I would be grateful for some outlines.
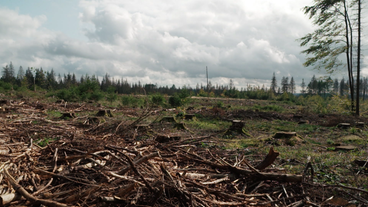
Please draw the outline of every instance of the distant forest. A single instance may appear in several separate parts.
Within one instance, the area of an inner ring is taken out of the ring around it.
[[[45,71],[41,68],[30,68],[24,69],[21,65],[16,74],[12,61],[10,64],[3,67],[0,83],[0,92],[7,89],[20,90],[28,89],[31,90],[42,90],[53,91],[84,87],[84,91],[93,90],[99,90],[103,92],[112,92],[122,94],[150,94],[159,93],[171,96],[183,90],[188,91],[191,95],[200,96],[240,98],[263,99],[270,99],[285,93],[292,94],[296,94],[296,84],[293,77],[282,77],[279,84],[274,72],[271,80],[271,84],[269,88],[262,86],[253,86],[249,85],[245,88],[237,89],[234,85],[231,79],[228,85],[214,85],[209,81],[209,85],[197,84],[195,88],[187,86],[178,87],[174,85],[170,86],[158,86],[155,84],[129,83],[128,80],[111,78],[107,73],[103,76],[101,81],[94,75],[91,76],[87,74],[77,79],[74,73],[70,73],[62,75],[56,75],[53,69],[50,71]],[[348,82],[344,78],[340,80],[328,78],[318,78],[313,76],[308,84],[303,79],[300,85],[301,89],[298,94],[313,95],[317,94],[322,96],[339,95],[344,96],[349,95]],[[361,97],[365,98],[367,91],[367,78],[361,78]]]

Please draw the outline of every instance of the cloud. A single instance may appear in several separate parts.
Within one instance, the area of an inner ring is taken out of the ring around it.
[[[303,68],[304,55],[300,54],[300,48],[296,39],[311,31],[312,27],[310,22],[299,9],[303,6],[310,4],[309,0],[296,1],[292,0],[275,1],[261,0],[257,1],[237,0],[221,1],[217,0],[205,1],[192,0],[171,2],[160,0],[153,1],[147,0],[138,1],[98,0],[91,1],[81,0],[79,4],[80,13],[76,20],[81,22],[81,29],[89,41],[76,40],[62,33],[51,31],[44,27],[44,23],[49,20],[44,16],[33,17],[0,7],[0,42],[3,48],[0,52],[1,59],[6,61],[3,65],[11,61],[17,65],[48,68],[53,68],[58,73],[95,74],[101,76],[107,73],[114,77],[123,77],[131,81],[138,81],[163,85],[180,85],[188,84],[193,87],[198,83],[204,82],[205,67],[208,66],[212,83],[227,84],[231,78],[238,87],[245,87],[247,83],[268,84],[274,71],[281,76],[292,75],[297,81],[304,77],[309,80],[313,72]]]

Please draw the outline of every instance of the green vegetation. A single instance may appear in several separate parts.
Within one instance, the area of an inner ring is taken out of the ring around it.
[[[34,142],[41,147],[45,147],[46,146],[52,142],[57,140],[56,138],[44,137],[46,138],[39,139]]]

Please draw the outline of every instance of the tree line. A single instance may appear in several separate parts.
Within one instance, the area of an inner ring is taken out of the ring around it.
[[[281,77],[280,87],[274,72],[272,77],[269,89],[263,85],[262,87],[249,85],[245,88],[236,89],[233,82],[230,78],[229,85],[213,85],[210,80],[208,85],[197,84],[195,88],[188,86],[177,87],[174,85],[170,86],[159,86],[155,84],[130,83],[122,78],[118,79],[111,78],[107,73],[103,76],[101,81],[94,75],[90,76],[86,74],[77,79],[75,73],[70,73],[62,75],[56,75],[53,69],[47,71],[40,68],[34,68],[28,67],[25,71],[21,65],[16,74],[12,61],[3,68],[1,79],[2,82],[10,84],[8,87],[15,89],[19,88],[33,90],[41,89],[51,91],[70,89],[79,87],[80,91],[76,96],[86,93],[98,90],[105,92],[121,94],[148,94],[157,93],[166,94],[171,96],[185,89],[191,95],[217,97],[244,98],[259,99],[273,99],[277,96],[284,93],[292,94],[296,94],[296,84],[293,77]],[[342,95],[342,96],[349,95],[349,82],[343,78],[342,80],[327,78],[316,78],[315,74],[307,85],[302,79],[300,94],[308,95],[313,95],[318,94],[326,97],[331,94]],[[360,80],[362,87],[358,88],[363,98],[367,96],[367,77]]]

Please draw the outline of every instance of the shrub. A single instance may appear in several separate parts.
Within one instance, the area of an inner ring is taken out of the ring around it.
[[[134,107],[140,107],[144,105],[145,101],[143,98],[135,97],[130,95],[128,96],[122,96],[121,100],[123,105],[125,106]]]
[[[159,93],[155,94],[151,96],[151,101],[153,105],[160,106],[164,106],[165,104],[165,99],[163,95]]]
[[[173,107],[178,107],[182,105],[183,105],[182,100],[176,93],[175,95],[170,97],[169,100],[169,104]]]

